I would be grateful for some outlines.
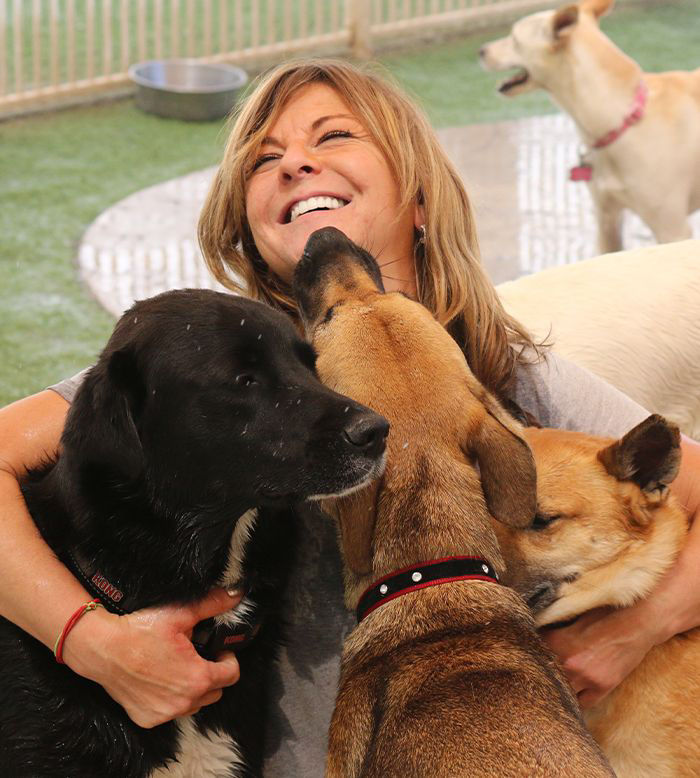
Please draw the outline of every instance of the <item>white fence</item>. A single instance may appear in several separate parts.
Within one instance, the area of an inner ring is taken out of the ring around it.
[[[109,92],[130,87],[127,72],[130,63],[172,57],[190,57],[210,61],[228,61],[243,65],[260,66],[298,54],[351,54],[360,58],[369,56],[374,48],[429,35],[481,26],[497,18],[502,19],[556,4],[556,0],[0,0],[0,117],[45,105],[52,105],[102,92]]]

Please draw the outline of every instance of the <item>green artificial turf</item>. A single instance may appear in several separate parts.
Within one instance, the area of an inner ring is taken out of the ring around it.
[[[225,140],[221,122],[199,124],[160,119],[140,113],[129,100],[0,122],[0,405],[39,389],[91,363],[110,332],[114,319],[100,308],[79,279],[75,256],[81,235],[104,209],[137,190],[217,163]],[[481,71],[476,58],[480,45],[506,32],[502,29],[408,52],[395,52],[381,60],[423,105],[436,127],[509,119],[556,110],[546,95],[536,93],[512,99],[502,98],[495,90],[502,76]],[[650,7],[617,9],[603,24],[605,31],[647,69],[689,69],[700,65],[700,1],[686,0]]]
[[[222,123],[188,123],[158,119],[138,111],[130,100],[42,115],[0,124],[0,374],[0,404],[35,391],[91,362],[111,330],[113,319],[96,303],[79,279],[75,256],[82,233],[105,208],[130,194],[152,184],[217,163],[225,138],[221,131]]]

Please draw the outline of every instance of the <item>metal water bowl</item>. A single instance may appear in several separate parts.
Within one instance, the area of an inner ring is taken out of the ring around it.
[[[248,82],[246,71],[232,65],[204,63],[189,59],[152,60],[132,65],[129,69],[129,77],[137,85],[136,104],[141,110],[164,117],[184,120],[201,121],[213,120],[225,116],[232,108],[240,91]]]

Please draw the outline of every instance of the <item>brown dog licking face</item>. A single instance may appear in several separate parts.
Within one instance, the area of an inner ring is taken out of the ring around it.
[[[387,465],[383,479],[371,487],[325,507],[338,516],[346,565],[356,577],[380,575],[416,561],[472,552],[487,555],[499,572],[504,572],[495,536],[490,527],[490,515],[511,526],[528,527],[535,514],[535,470],[530,450],[520,435],[520,428],[473,376],[459,347],[426,308],[400,293],[383,293],[380,271],[374,259],[333,227],[313,233],[295,272],[294,287],[307,333],[318,354],[317,371],[327,386],[371,407],[389,420],[391,426],[387,444]],[[445,532],[443,517],[437,543],[431,525],[437,504],[443,513],[446,505],[452,518],[450,531]],[[395,522],[408,515],[410,523],[397,527]],[[373,551],[382,548],[381,558]]]

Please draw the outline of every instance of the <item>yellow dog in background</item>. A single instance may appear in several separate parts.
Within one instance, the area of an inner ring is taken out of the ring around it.
[[[658,242],[669,242],[693,237],[687,215],[700,208],[700,69],[690,72],[647,73],[600,31],[597,20],[611,9],[614,0],[583,0],[578,4],[530,15],[516,22],[508,36],[485,45],[481,51],[481,62],[487,70],[519,69],[516,75],[502,84],[499,91],[510,97],[538,88],[544,88],[559,106],[573,118],[586,150],[579,166],[571,172],[577,177],[589,181],[598,223],[600,253],[620,250],[622,209],[631,209],[649,226]]]

